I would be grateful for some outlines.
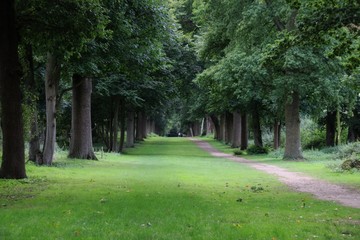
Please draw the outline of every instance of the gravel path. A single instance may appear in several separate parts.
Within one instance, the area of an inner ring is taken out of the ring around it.
[[[221,152],[212,147],[209,143],[200,140],[194,139],[190,139],[193,141],[201,148],[216,157],[224,158],[244,164],[266,173],[276,175],[281,182],[289,186],[293,189],[300,192],[310,193],[319,199],[333,201],[341,204],[345,206],[356,208],[360,208],[360,192],[340,185],[330,183],[323,180],[318,179],[311,177],[299,172],[292,172],[286,169],[279,167],[254,161],[249,160]]]

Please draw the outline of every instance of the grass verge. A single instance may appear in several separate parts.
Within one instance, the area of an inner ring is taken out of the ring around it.
[[[330,182],[347,185],[348,186],[360,190],[360,171],[352,170],[354,171],[341,171],[340,166],[343,161],[337,157],[336,153],[330,151],[326,152],[318,150],[307,150],[303,151],[305,159],[304,161],[286,161],[282,159],[283,155],[283,150],[282,149],[271,152],[268,154],[248,155],[240,156],[250,160],[256,160],[256,161],[274,165],[288,169],[292,171],[298,171],[306,173],[314,177],[326,180]],[[234,149],[227,145],[210,138],[201,138],[201,139],[210,143],[214,147],[220,151],[230,154],[234,154]]]

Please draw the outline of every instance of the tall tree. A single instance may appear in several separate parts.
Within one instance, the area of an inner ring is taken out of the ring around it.
[[[21,101],[20,81],[21,73],[18,54],[18,33],[16,29],[16,22],[14,2],[13,0],[5,0],[0,2],[0,80],[1,106],[1,124],[3,135],[3,149],[2,162],[0,172],[0,178],[11,178],[15,179],[26,178],[24,151],[23,127]]]
[[[56,115],[58,99],[61,73],[61,66],[66,65],[67,61],[70,57],[75,55],[79,56],[84,50],[88,43],[93,41],[97,37],[105,37],[108,32],[105,28],[108,22],[108,18],[103,7],[102,2],[98,0],[84,1],[77,0],[52,1],[30,0],[32,1],[19,1],[16,8],[19,9],[19,25],[21,28],[21,34],[25,41],[31,43],[38,55],[47,55],[45,81],[46,105],[46,134],[42,160],[40,164],[52,165],[55,148],[56,136]]]
[[[97,159],[95,155],[93,150],[92,137],[91,114],[91,103],[92,83],[91,79],[82,77],[75,74],[73,77],[72,116],[71,140],[70,141],[69,157],[73,158],[86,159]]]

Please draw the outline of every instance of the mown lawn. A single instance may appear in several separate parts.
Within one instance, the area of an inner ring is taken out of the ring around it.
[[[28,179],[19,181],[11,180],[0,180],[0,240],[37,239],[205,239],[334,239],[360,239],[360,209],[347,208],[327,201],[314,200],[310,195],[290,191],[287,187],[279,183],[274,177],[254,170],[240,164],[222,159],[217,159],[199,149],[189,140],[182,138],[159,138],[155,137],[147,140],[137,148],[129,150],[126,155],[112,154],[104,154],[99,161],[67,160],[64,154],[58,155],[55,167],[39,167],[27,164]]]

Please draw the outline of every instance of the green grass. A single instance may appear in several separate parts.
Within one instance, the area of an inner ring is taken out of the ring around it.
[[[332,182],[347,185],[353,188],[360,190],[360,171],[339,171],[340,166],[343,160],[337,158],[334,153],[326,153],[319,150],[306,150],[303,152],[305,159],[304,161],[285,161],[282,159],[283,153],[280,149],[279,151],[275,151],[268,154],[250,155],[243,155],[238,157],[243,157],[250,160],[254,160],[265,163],[282,167],[288,169],[292,171],[298,171],[306,173],[312,176]],[[233,154],[235,149],[234,149],[227,145],[213,139],[209,138],[201,138],[201,139],[210,143],[214,147],[220,151],[225,152],[223,153]]]
[[[39,167],[27,164],[28,179],[19,181],[13,180],[0,180],[0,240],[17,239],[173,239],[334,239],[360,239],[360,210],[340,206],[331,202],[315,200],[310,195],[294,192],[278,182],[274,177],[233,162],[212,157],[198,148],[189,140],[182,138],[151,138],[139,147],[129,150],[127,154],[106,154],[98,161],[68,160],[63,155],[57,156],[56,167]]]

